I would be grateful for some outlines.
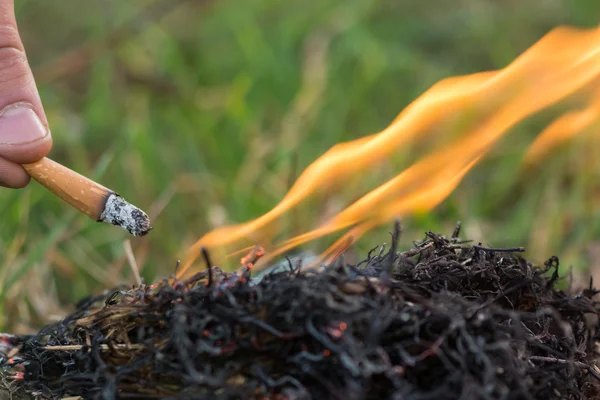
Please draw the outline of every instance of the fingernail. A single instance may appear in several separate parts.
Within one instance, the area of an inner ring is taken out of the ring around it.
[[[25,103],[19,103],[5,107],[0,113],[0,144],[22,144],[32,142],[40,139],[49,134],[47,130],[31,107]]]

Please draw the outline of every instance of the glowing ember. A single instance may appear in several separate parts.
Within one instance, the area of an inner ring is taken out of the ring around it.
[[[256,263],[265,253],[264,249],[260,246],[255,246],[250,252],[240,259],[240,265],[247,268],[252,269],[253,267]]]
[[[501,70],[445,79],[436,84],[399,114],[389,127],[377,134],[335,146],[319,158],[304,171],[283,199],[271,211],[250,222],[220,228],[208,233],[192,246],[178,274],[183,275],[190,267],[203,247],[213,250],[226,246],[238,249],[251,244],[266,246],[268,253],[263,259],[274,256],[307,242],[344,229],[351,229],[324,254],[332,256],[355,241],[368,230],[398,217],[431,210],[451,194],[468,171],[513,127],[525,118],[586,88],[596,89],[600,72],[600,29],[583,30],[563,27],[553,30],[509,65]],[[389,159],[395,152],[434,134],[445,135],[435,139],[444,145],[440,148],[433,148],[430,153],[395,177],[362,197],[316,229],[279,243],[271,243],[278,233],[282,217],[300,203],[337,183],[371,171],[383,159]],[[587,109],[569,113],[559,119],[541,134],[525,159],[533,163],[550,149],[598,119],[600,100],[598,94]],[[457,133],[450,124],[459,118],[461,122],[461,131]]]

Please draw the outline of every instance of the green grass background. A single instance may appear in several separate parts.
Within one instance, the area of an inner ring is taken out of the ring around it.
[[[598,23],[600,4],[597,0],[489,1],[459,0],[236,0],[95,0],[16,0],[18,23],[49,119],[55,142],[51,157],[117,191],[153,216],[155,229],[145,240],[132,240],[136,260],[147,282],[171,272],[183,249],[216,225],[252,219],[269,210],[287,192],[291,178],[336,143],[376,132],[386,127],[405,106],[442,78],[504,67],[551,29],[562,24],[591,27]],[[519,159],[534,136],[558,114],[547,111],[518,126],[486,160],[472,171],[452,196],[432,213],[405,220],[404,248],[428,230],[450,232],[457,219],[463,221],[465,237],[497,246],[528,246],[528,256],[539,262],[556,253],[563,261],[564,273],[570,264],[584,271],[600,261],[600,162],[595,147],[575,143],[560,149],[536,174],[516,174]],[[0,190],[0,297],[3,329],[19,332],[63,316],[76,300],[116,284],[134,282],[124,252],[125,233],[116,228],[95,223],[74,212],[35,183],[22,191]],[[309,207],[291,221],[307,230],[331,206],[326,202]],[[355,249],[369,248],[389,239],[387,226],[362,239]],[[316,243],[304,247],[317,253],[325,248]]]

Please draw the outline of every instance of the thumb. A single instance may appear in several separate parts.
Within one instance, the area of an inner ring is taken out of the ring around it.
[[[13,0],[0,0],[0,185],[16,188],[26,186],[30,179],[21,164],[36,162],[45,156],[51,149],[52,141],[47,121],[31,70],[18,31],[15,17]]]

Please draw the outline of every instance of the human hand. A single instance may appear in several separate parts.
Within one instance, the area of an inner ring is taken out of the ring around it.
[[[21,164],[32,163],[37,161],[46,156],[52,147],[52,139],[43,107],[19,34],[14,13],[14,0],[0,0],[0,186],[15,188],[25,187],[31,179]]]

